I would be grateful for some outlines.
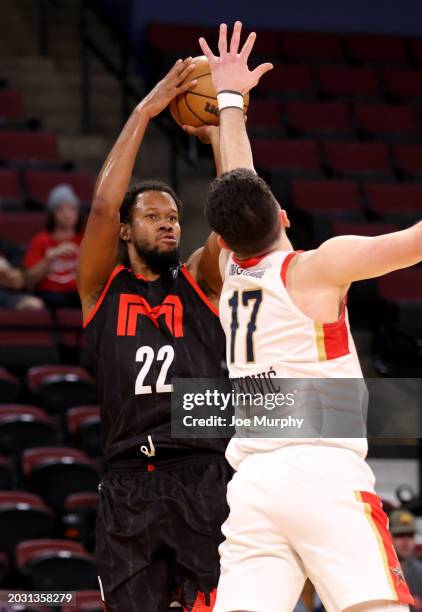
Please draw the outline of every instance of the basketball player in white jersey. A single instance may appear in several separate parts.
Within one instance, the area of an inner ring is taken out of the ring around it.
[[[259,75],[248,70],[247,61],[255,39],[252,33],[239,53],[241,24],[237,21],[228,50],[226,25],[220,27],[219,56],[214,56],[203,38],[199,43],[209,61],[219,102],[221,145],[225,173],[211,184],[205,214],[225,250],[220,260],[224,284],[220,302],[220,316],[227,338],[227,359],[231,377],[247,376],[272,369],[281,377],[358,378],[363,377],[350,332],[344,299],[352,281],[376,277],[422,261],[422,223],[403,231],[373,238],[345,236],[329,240],[313,251],[295,253],[285,231],[290,222],[264,181],[255,174],[242,111],[242,95],[256,84]],[[226,539],[221,546],[221,574],[214,612],[290,612],[294,607],[307,577],[311,578],[328,612],[348,611],[352,612],[403,612],[413,602],[388,533],[388,520],[375,493],[373,473],[364,460],[367,449],[366,439],[232,438],[227,451],[227,459],[237,471],[228,488],[230,514],[222,529]]]

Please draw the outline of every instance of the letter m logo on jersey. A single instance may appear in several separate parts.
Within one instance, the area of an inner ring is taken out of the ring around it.
[[[165,324],[174,337],[183,337],[183,306],[179,296],[171,295],[166,296],[162,304],[152,307],[150,305],[146,299],[140,296],[131,294],[120,294],[119,309],[117,325],[117,336],[135,336],[139,317],[148,317],[158,329],[159,325],[158,320],[162,315]]]

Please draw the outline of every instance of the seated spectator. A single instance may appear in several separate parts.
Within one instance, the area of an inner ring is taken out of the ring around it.
[[[25,292],[26,286],[26,276],[24,272],[20,267],[22,253],[19,248],[10,241],[0,238],[0,308],[13,309],[39,309],[43,308],[43,302],[39,298]]]
[[[59,185],[50,192],[47,203],[47,207],[49,212],[46,231],[38,233],[32,240],[28,248],[24,262],[27,271],[28,285],[33,287],[48,307],[80,307],[76,283],[76,273],[79,248],[82,238],[82,220],[79,200],[72,188],[67,185]]]
[[[415,536],[416,528],[415,521],[415,517],[411,512],[404,510],[396,510],[391,513],[389,520],[390,530],[393,537],[393,543],[409,588],[415,600],[415,606],[410,609],[422,612],[422,562],[414,557],[415,545],[416,547]]]

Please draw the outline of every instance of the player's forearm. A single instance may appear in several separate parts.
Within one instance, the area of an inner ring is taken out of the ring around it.
[[[243,110],[239,108],[226,108],[221,111],[220,118],[220,144],[222,168],[222,172],[228,172],[237,168],[247,168],[254,171],[253,160],[251,148],[245,125]]]
[[[216,130],[211,139],[211,144],[213,152],[214,159],[216,172],[216,176],[219,177],[223,172],[220,141],[219,130]]]
[[[49,262],[46,257],[32,267],[27,269],[25,274],[26,286],[29,290],[35,288],[38,284],[47,274],[49,266]]]
[[[92,207],[98,212],[109,214],[116,214],[119,210],[128,188],[139,149],[149,122],[149,116],[141,102],[135,109],[129,118],[108,156],[99,174],[95,188]]]

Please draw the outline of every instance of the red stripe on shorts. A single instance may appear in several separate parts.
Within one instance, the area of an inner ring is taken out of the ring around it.
[[[396,600],[401,603],[414,604],[414,600],[410,592],[402,571],[400,564],[393,546],[392,538],[388,528],[388,518],[382,508],[382,504],[381,500],[377,495],[364,491],[360,491],[357,495],[365,505],[365,510],[370,521],[374,529],[380,548],[389,582],[393,592],[396,596]]]

